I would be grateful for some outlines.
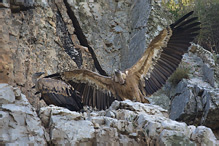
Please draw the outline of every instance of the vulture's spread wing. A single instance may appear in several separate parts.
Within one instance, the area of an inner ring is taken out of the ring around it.
[[[76,90],[81,93],[83,100],[84,105],[88,105],[94,107],[101,110],[101,109],[105,109],[108,108],[115,99],[120,100],[122,100],[118,97],[115,97],[115,93],[112,92],[115,90],[112,90],[113,86],[111,77],[109,77],[103,76],[91,71],[82,69],[78,69],[80,70],[67,71],[62,73],[60,73],[60,77],[67,82],[73,86],[75,90]]]
[[[83,108],[82,99],[81,97],[71,86],[60,80],[49,78],[42,78],[38,80],[37,85],[38,89],[41,94],[41,98],[47,103],[45,104],[55,104],[53,105],[64,107],[72,111],[79,111]]]
[[[197,32],[200,28],[200,23],[196,21],[197,17],[192,18],[188,19],[188,17],[194,12],[190,12],[174,23],[162,31],[150,44],[138,62],[129,69],[124,72],[127,74],[127,79],[130,78],[139,81],[139,85],[134,85],[135,87],[139,86],[139,88],[143,95],[150,95],[159,90],[171,74],[175,71],[179,64],[182,58],[183,54],[187,51],[191,41],[199,34]],[[115,91],[114,82],[111,77],[103,76],[93,72],[86,70],[82,70],[78,70],[68,71],[51,75],[41,79],[37,82],[43,86],[37,85],[43,97],[47,104],[52,104],[69,108],[71,110],[78,110],[82,109],[82,104],[87,105],[94,107],[98,109],[103,109],[108,108],[115,99],[122,100],[113,92],[121,91],[119,90]],[[124,83],[123,91],[126,92],[124,89],[126,87]],[[138,92],[137,90],[132,92]],[[80,95],[77,94],[79,91]]]
[[[198,35],[197,31],[200,30],[200,22],[196,22],[197,18],[198,17],[194,17],[189,19],[187,18],[194,12],[190,12],[174,23],[162,31],[151,43],[138,62],[129,69],[127,70],[131,76],[132,75],[136,76],[140,80],[139,84],[139,88],[144,94],[148,95],[152,94],[162,87],[162,86],[166,81],[171,74],[175,71],[179,64],[181,60],[184,53],[188,51],[188,47],[190,46],[190,42],[194,40],[195,36]]]

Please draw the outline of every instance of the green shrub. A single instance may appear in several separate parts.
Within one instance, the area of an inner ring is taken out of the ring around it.
[[[179,18],[190,11],[194,11],[195,12],[194,16],[198,16],[199,20],[201,23],[201,28],[200,33],[195,42],[199,44],[209,51],[214,52],[217,54],[219,53],[219,4],[219,0],[172,0],[166,1],[168,0],[162,0],[163,4],[175,17],[175,20]]]
[[[175,16],[175,19],[177,19],[181,17],[182,16],[182,12],[187,11],[184,9],[189,9],[187,8],[192,6],[190,5],[195,1],[193,0],[162,0],[162,4]]]
[[[172,85],[176,86],[183,78],[188,79],[189,77],[189,70],[191,69],[184,67],[178,67],[174,73],[170,76],[169,81]]]

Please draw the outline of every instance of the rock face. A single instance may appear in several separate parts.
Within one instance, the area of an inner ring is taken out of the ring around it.
[[[45,136],[47,135],[43,126],[41,126],[41,121],[39,117],[37,115],[34,108],[32,107],[26,98],[25,95],[21,94],[20,90],[17,88],[13,88],[7,84],[0,84],[0,101],[1,105],[0,110],[0,134],[1,144],[5,144],[22,145],[26,144],[30,145],[32,144],[43,145],[47,144]]]
[[[98,58],[101,63],[102,67],[106,70],[108,74],[111,74],[114,69],[120,69],[124,70],[132,66],[141,56],[147,47],[148,43],[156,36],[163,27],[170,23],[167,18],[167,12],[165,12],[157,2],[148,0],[138,0],[140,1],[126,0],[115,1],[113,0],[103,0],[105,1],[91,2],[82,2],[72,1],[69,3],[71,8],[74,12],[74,14],[77,19],[86,38],[89,45],[93,48],[96,53]]]
[[[49,132],[50,140],[49,144],[58,144],[63,145],[70,144],[75,145],[80,143],[81,144],[90,144],[91,146],[93,140],[95,136],[95,130],[92,122],[88,120],[84,120],[84,118],[81,113],[73,112],[69,111],[69,110],[58,107],[52,106],[48,106],[50,107],[45,107],[40,109],[40,117],[44,126],[46,127]]]
[[[218,64],[215,62],[212,54],[198,45],[192,44],[191,50],[195,53],[189,53],[184,56],[183,63],[186,63],[190,68],[190,79],[183,79],[176,87],[171,90],[172,104],[171,102],[170,118],[174,120],[178,120],[186,122],[187,124],[204,125],[209,127],[213,129],[218,129],[219,127],[219,98],[218,79],[215,72],[217,68]]]
[[[162,28],[167,24],[169,19],[164,21],[168,13],[164,11],[156,1],[142,0],[133,2],[132,0],[114,1],[100,1],[96,2],[92,1],[88,2],[68,1],[59,2],[47,1],[40,2],[30,1],[10,1],[10,4],[5,1],[1,2],[0,17],[1,24],[0,29],[0,44],[1,48],[0,53],[0,74],[3,78],[0,78],[0,83],[10,83],[8,84],[19,86],[30,102],[36,107],[39,103],[34,94],[35,90],[28,90],[33,87],[32,76],[34,73],[44,71],[47,75],[65,70],[71,70],[77,68],[84,68],[95,71],[93,70],[100,68],[94,63],[91,51],[95,52],[100,64],[110,75],[114,69],[125,69],[131,66],[138,60],[142,53],[146,48],[150,40],[157,35]]]
[[[11,2],[11,7],[4,7],[0,9],[0,23],[1,21],[0,30],[0,47],[1,45],[0,54],[0,83],[8,83],[19,86],[24,94],[25,94],[31,103],[37,107],[38,102],[37,98],[33,98],[35,90],[30,90],[33,85],[32,78],[33,73],[44,71],[47,75],[65,70],[71,70],[78,67],[85,68],[92,70],[94,69],[93,61],[91,59],[91,55],[87,52],[85,47],[80,46],[78,39],[74,34],[74,28],[71,21],[70,22],[66,11],[58,12],[58,7],[55,7],[54,4],[49,5],[47,3],[26,3],[28,1],[19,2]],[[74,40],[71,40],[73,36]],[[83,63],[82,60],[82,55],[83,57]],[[25,9],[25,11],[21,10]]]
[[[118,145],[122,144],[133,145],[168,145],[172,144],[193,145],[201,144],[210,145],[216,145],[217,141],[210,128],[202,126],[197,127],[193,126],[188,126],[184,123],[180,123],[169,119],[168,116],[167,111],[155,105],[145,104],[129,101],[129,100],[120,102],[115,101],[107,111],[89,111],[82,113],[72,112],[66,109],[60,107],[50,106],[41,108],[39,113],[40,119],[27,101],[25,97],[21,94],[20,100],[15,97],[13,102],[3,104],[2,107],[1,118],[3,143],[20,144],[24,143],[53,144],[60,144],[64,145],[69,144],[78,145],[76,144],[93,145],[103,145],[107,144],[112,145]],[[1,84],[1,91],[9,90],[6,88],[11,88],[8,92],[13,93],[12,88],[6,84]],[[3,131],[7,129],[9,132]],[[10,125],[8,127],[4,125]]]
[[[117,145],[123,144],[136,145],[175,145],[179,144],[186,145],[219,145],[211,129],[203,126],[186,126],[191,124],[196,125],[205,125],[211,128],[215,131],[219,128],[218,122],[219,93],[218,89],[219,79],[219,66],[213,55],[199,46],[195,45],[191,48],[192,53],[185,55],[184,59],[184,63],[191,67],[190,78],[182,80],[176,87],[172,87],[169,83],[162,89],[166,92],[158,91],[151,100],[151,103],[158,104],[170,111],[170,115],[171,121],[168,117],[168,112],[158,106],[138,103],[129,101],[117,102],[116,100],[108,110],[98,112],[94,111],[81,113],[71,112],[65,109],[53,106],[39,108],[38,97],[34,96],[35,90],[30,88],[33,86],[31,78],[33,73],[43,71],[47,74],[78,68],[84,68],[92,70],[98,69],[93,60],[92,49],[96,54],[101,65],[109,75],[115,69],[126,69],[135,63],[139,58],[149,43],[159,32],[165,26],[170,23],[167,14],[156,1],[145,0],[95,1],[84,2],[64,0],[56,3],[48,1],[36,2],[32,0],[22,1],[10,1],[10,5],[6,0],[0,3],[0,83],[8,83],[16,87],[15,89],[7,84],[0,84],[0,102],[1,106],[0,117],[0,127],[1,144],[31,144],[35,143],[39,145],[54,144]],[[187,124],[174,121],[173,120],[185,121]],[[39,111],[39,118],[36,113],[35,108]],[[22,93],[26,94],[26,98]]]
[[[58,144],[63,145],[110,145],[175,145],[179,144],[186,145],[202,145],[215,146],[219,145],[219,141],[215,137],[210,128],[202,126],[196,127],[192,125],[188,126],[184,123],[171,120],[168,117],[168,112],[160,107],[155,105],[145,104],[134,102],[128,100],[124,101],[114,101],[110,108],[105,111],[88,111],[83,113],[73,112],[61,107],[52,106],[43,107],[39,110],[39,118],[35,110],[18,88],[14,88],[6,84],[0,84],[0,100],[1,104],[0,119],[0,130],[1,144],[16,144],[21,145],[25,144],[50,145]]]
[[[152,104],[158,105],[170,111],[170,118],[174,120],[186,122],[187,124],[198,125],[204,125],[212,128],[215,133],[218,133],[219,124],[218,123],[219,107],[218,103],[219,99],[219,91],[218,64],[216,57],[210,52],[206,50],[202,47],[196,44],[191,45],[189,53],[185,54],[181,63],[180,67],[189,70],[188,74],[190,79],[184,79],[175,86],[171,85],[168,81],[165,86],[151,97],[147,99],[149,99]]]

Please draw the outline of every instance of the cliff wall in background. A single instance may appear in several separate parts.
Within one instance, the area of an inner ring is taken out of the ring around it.
[[[151,40],[167,25],[171,23],[171,15],[161,7],[157,0],[122,0],[118,1],[114,0],[92,0],[88,2],[75,0],[54,1],[50,3],[46,1],[39,2],[29,1],[12,1],[8,3],[4,0],[0,4],[0,83],[8,83],[0,85],[0,134],[0,143],[20,144],[24,143],[53,144],[83,143],[88,145],[97,144],[101,145],[115,140],[115,145],[122,143],[144,145],[145,143],[163,145],[181,143],[187,145],[196,145],[200,144],[215,145],[219,142],[214,136],[218,137],[219,121],[219,91],[218,87],[219,81],[218,57],[196,44],[192,45],[190,52],[184,56],[181,66],[189,68],[189,78],[183,80],[174,86],[169,82],[159,91],[149,98],[150,102],[159,106],[137,103],[129,101],[115,102],[107,111],[88,111],[84,113],[71,112],[65,109],[52,106],[47,107],[43,101],[39,101],[39,95],[35,95],[35,89],[33,89],[32,74],[42,71],[48,74],[79,68],[84,68],[103,73],[102,68],[109,76],[114,69],[126,69],[137,61]],[[187,123],[176,122],[172,120],[182,121]],[[198,125],[205,125],[209,128]]]

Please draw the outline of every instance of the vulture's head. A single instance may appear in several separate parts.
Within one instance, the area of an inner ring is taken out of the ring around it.
[[[122,71],[115,69],[114,72],[114,81],[121,84],[125,84],[126,80],[126,75],[127,77],[126,73],[123,73]]]
[[[43,72],[36,72],[38,73],[34,73],[32,77],[32,80],[35,85],[36,83],[38,78],[42,76],[40,75],[46,74]]]

